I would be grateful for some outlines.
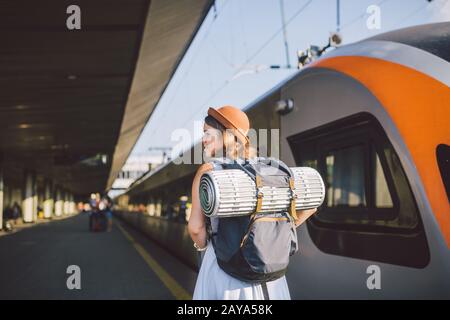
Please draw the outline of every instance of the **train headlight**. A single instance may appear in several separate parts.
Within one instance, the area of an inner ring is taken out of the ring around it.
[[[293,110],[294,106],[294,101],[291,99],[286,99],[284,100],[280,100],[276,102],[275,110],[278,114],[283,115],[287,114]]]
[[[329,39],[329,43],[331,47],[338,47],[342,42],[342,38],[341,34],[337,32],[333,32],[332,34],[331,32]]]

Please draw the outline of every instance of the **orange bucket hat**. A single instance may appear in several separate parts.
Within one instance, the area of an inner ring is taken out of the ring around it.
[[[247,134],[250,128],[250,124],[249,120],[247,116],[244,112],[237,108],[232,106],[224,106],[217,109],[211,108],[211,106],[208,110],[208,114],[215,119],[220,123],[227,129],[231,129],[240,141],[244,144],[248,142]]]

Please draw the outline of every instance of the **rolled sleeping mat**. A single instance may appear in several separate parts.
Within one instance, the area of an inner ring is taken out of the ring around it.
[[[203,174],[200,180],[199,192],[201,205],[203,211],[206,216],[227,217],[249,215],[255,211],[257,202],[257,190],[256,185],[252,178],[245,172],[239,169],[227,169],[225,170],[210,171]],[[296,196],[296,209],[301,210],[315,208],[319,207],[325,199],[325,187],[322,179],[320,175],[315,169],[307,167],[292,167],[291,170],[294,176],[294,192]],[[283,212],[289,209],[291,201],[291,192],[289,187],[277,187],[263,186],[259,189],[262,194],[262,204],[260,212]]]

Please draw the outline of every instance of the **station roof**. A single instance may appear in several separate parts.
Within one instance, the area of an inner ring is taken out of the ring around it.
[[[135,143],[150,115],[211,5],[210,0],[126,0],[86,0],[70,1],[52,0],[30,1],[2,1],[0,5],[0,159],[6,180],[19,187],[23,182],[23,171],[34,170],[40,179],[48,178],[78,195],[103,190],[112,183]],[[81,10],[81,30],[67,30],[67,6],[77,4]]]

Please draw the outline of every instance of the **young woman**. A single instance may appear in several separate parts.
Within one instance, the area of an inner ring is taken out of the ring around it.
[[[233,277],[224,272],[218,265],[212,244],[208,239],[204,215],[201,208],[198,189],[202,174],[212,169],[212,164],[204,163],[198,170],[194,178],[192,189],[192,202],[191,215],[189,219],[188,228],[191,237],[197,250],[204,251],[204,255],[194,291],[193,299],[227,300],[242,299],[254,300],[259,299],[264,299],[263,289],[261,285],[244,282]],[[207,117],[204,122],[204,135],[202,140],[205,157],[226,157],[230,159],[243,158],[250,158],[255,156],[253,149],[249,144],[247,134],[250,128],[249,120],[245,113],[235,107],[225,106],[218,109],[209,108]],[[267,283],[267,289],[270,299],[290,299],[289,289],[284,276],[276,280]],[[297,227],[317,210],[297,211],[298,219],[295,223]],[[216,230],[218,222],[217,218],[211,218],[212,229]]]

